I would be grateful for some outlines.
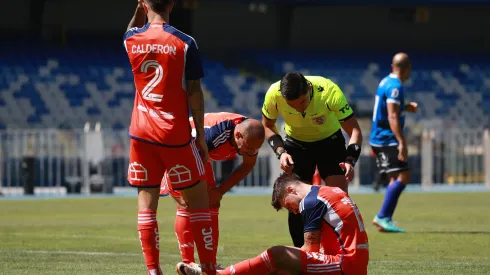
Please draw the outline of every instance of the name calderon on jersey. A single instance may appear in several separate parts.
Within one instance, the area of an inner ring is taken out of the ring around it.
[[[139,45],[133,45],[131,48],[132,53],[135,54],[155,53],[158,54],[167,54],[176,55],[176,50],[177,50],[176,46],[156,44],[141,44]]]

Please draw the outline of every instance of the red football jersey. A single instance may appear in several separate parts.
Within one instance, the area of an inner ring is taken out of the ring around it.
[[[195,40],[191,37],[166,24],[158,23],[149,23],[141,28],[133,28],[127,31],[124,37],[124,43],[132,68],[136,89],[134,105],[129,133],[132,138],[167,146],[182,146],[188,144],[191,138],[191,131],[188,119],[188,103],[185,82],[187,80],[197,80],[203,77],[203,70],[199,52]]]
[[[310,192],[300,203],[300,211],[304,220],[304,231],[307,232],[321,230],[322,234],[321,242],[321,246],[324,250],[324,254],[332,255],[343,254],[345,259],[361,254],[365,257],[368,253],[368,237],[364,225],[362,217],[355,203],[350,199],[346,193],[339,188],[324,186],[313,186]]]
[[[236,158],[238,153],[236,147],[232,143],[235,126],[248,118],[239,114],[224,112],[220,112],[218,113],[206,113],[204,118],[205,136],[206,143],[208,147],[209,155],[211,161],[219,161],[228,160]],[[193,129],[195,128],[194,123],[191,117],[190,121]]]

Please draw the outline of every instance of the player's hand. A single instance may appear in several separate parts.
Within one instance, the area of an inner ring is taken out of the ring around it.
[[[223,194],[219,188],[218,187],[214,187],[208,191],[209,199],[209,204],[211,208],[219,208],[220,206],[220,202],[223,196]]]
[[[408,154],[408,150],[406,145],[402,143],[401,142],[398,146],[398,159],[401,161],[405,162],[407,160]]]
[[[199,151],[199,153],[204,164],[205,163],[206,163],[209,158],[208,148],[204,137],[198,137],[196,141],[196,146],[198,147]]]
[[[293,167],[294,167],[294,163],[291,156],[287,153],[282,153],[280,157],[280,166],[282,170],[286,173],[292,173]]]
[[[178,197],[172,196],[173,198],[179,206],[185,209],[188,209],[188,205],[187,204],[183,198],[184,197]]]
[[[406,107],[405,106],[407,112],[409,112],[416,113],[418,109],[418,103],[414,102],[411,102],[407,104]]]
[[[143,3],[144,0],[137,0],[138,3],[137,7],[140,8],[144,8]]]
[[[351,163],[347,162],[341,162],[343,163],[339,163],[340,168],[345,172],[345,177],[347,181],[347,182],[351,182],[353,180],[354,176],[354,168]]]

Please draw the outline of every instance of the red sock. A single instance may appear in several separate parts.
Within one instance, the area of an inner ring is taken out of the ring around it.
[[[322,185],[322,179],[318,170],[318,168],[316,168],[315,173],[313,176],[312,183],[313,185],[320,186]]]
[[[199,257],[202,271],[209,275],[216,275],[216,253],[214,245],[213,234],[213,228],[211,220],[211,216],[208,209],[196,209],[194,210],[189,210],[190,214],[190,221],[194,240]]]
[[[148,274],[153,275],[163,275],[162,271],[159,264],[159,236],[158,225],[156,217],[156,211],[150,210],[145,211],[138,211],[138,228],[139,236],[145,261],[148,269]]]
[[[218,249],[219,239],[219,208],[212,208],[214,209],[210,209],[211,218],[212,226],[212,231],[213,229],[212,235],[214,243],[214,260],[216,263]]]
[[[268,274],[272,272],[276,269],[269,250],[267,250],[260,255],[255,258],[243,261],[234,265],[227,267],[224,271],[220,271],[220,275],[247,275],[264,274]]]
[[[194,253],[194,241],[191,229],[190,216],[189,211],[185,210],[178,209],[177,211],[174,228],[177,239],[179,244],[179,248],[183,262],[188,264],[195,262]]]

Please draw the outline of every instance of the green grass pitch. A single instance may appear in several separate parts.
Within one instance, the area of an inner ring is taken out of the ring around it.
[[[136,229],[136,198],[67,198],[47,200],[0,200],[0,274],[146,274]],[[471,275],[490,274],[490,193],[406,193],[401,198],[395,217],[401,227],[409,232],[404,234],[385,234],[377,232],[371,222],[382,200],[382,194],[352,195],[358,205],[364,218],[369,237],[371,254],[369,274],[416,274],[447,275],[458,274]],[[290,244],[287,226],[287,212],[278,213],[269,205],[269,196],[225,196],[221,210],[219,264],[226,265],[257,255],[272,245]],[[163,198],[160,203],[159,213],[161,258],[165,274],[174,274],[174,265],[180,260],[173,228],[175,207],[171,198]]]

